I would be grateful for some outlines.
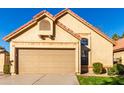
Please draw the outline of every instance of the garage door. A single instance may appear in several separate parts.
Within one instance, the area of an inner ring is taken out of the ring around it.
[[[22,73],[74,73],[75,71],[75,50],[73,49],[18,49],[18,66],[19,74]]]

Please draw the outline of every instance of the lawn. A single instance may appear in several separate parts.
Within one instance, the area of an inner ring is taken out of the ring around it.
[[[81,85],[124,85],[124,76],[108,77],[99,77],[93,76],[89,76],[85,77],[87,76],[82,76],[78,75],[77,77],[80,84]]]

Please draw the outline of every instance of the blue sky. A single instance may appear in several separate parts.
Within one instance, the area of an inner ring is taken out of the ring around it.
[[[90,23],[95,26],[101,29],[101,31],[102,31],[110,37],[115,33],[119,34],[120,36],[124,31],[124,9],[118,8],[109,9],[105,8],[106,9],[102,8],[72,8],[71,10]],[[50,13],[54,15],[64,9],[62,8],[47,8],[49,9],[43,8],[4,8],[0,8],[0,46],[2,46],[9,50],[9,43],[6,42],[1,39],[8,34],[24,24],[30,20],[31,20],[34,15],[45,9],[46,10],[50,12]]]

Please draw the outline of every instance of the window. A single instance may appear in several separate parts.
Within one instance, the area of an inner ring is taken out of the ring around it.
[[[88,39],[86,38],[82,38],[81,41],[81,45],[88,45]]]
[[[42,20],[40,23],[40,30],[51,30],[51,26],[49,21],[45,20]]]
[[[88,51],[86,50],[82,50],[81,53],[81,65],[88,65]]]

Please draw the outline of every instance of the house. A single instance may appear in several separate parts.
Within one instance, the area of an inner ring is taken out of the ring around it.
[[[108,67],[113,65],[113,45],[115,45],[115,42],[102,32],[70,10],[71,9],[64,9],[56,15],[54,16],[47,11],[46,10],[42,11],[33,17],[32,20],[27,23],[5,37],[3,39],[8,42],[10,42],[10,58],[13,62],[12,63],[11,72],[14,73],[18,74],[31,73],[80,73],[84,70],[88,71],[92,68],[92,64],[95,62],[99,62],[103,63],[104,67]]]
[[[4,64],[8,64],[9,62],[9,54],[4,48],[0,46],[0,72],[4,72],[3,71]]]
[[[118,39],[116,42],[116,46],[114,46],[114,52],[113,50],[114,54],[114,62],[117,63],[115,62],[119,62],[123,64],[124,64],[124,38],[120,38],[122,39]]]

